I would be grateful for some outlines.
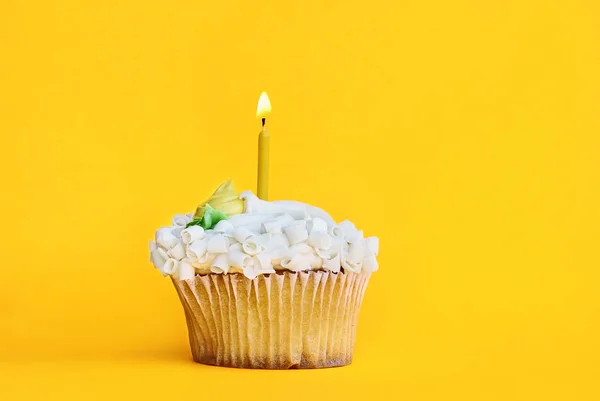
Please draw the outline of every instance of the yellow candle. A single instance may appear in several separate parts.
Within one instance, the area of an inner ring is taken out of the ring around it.
[[[258,153],[258,164],[257,187],[257,196],[261,199],[268,200],[269,176],[270,143],[270,138],[267,129],[265,128],[266,118],[271,113],[271,105],[268,96],[266,92],[262,92],[259,99],[257,109],[257,118],[262,119],[262,128],[259,134]]]

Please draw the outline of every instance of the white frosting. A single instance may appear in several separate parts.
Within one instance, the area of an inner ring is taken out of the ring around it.
[[[172,258],[177,260],[181,260],[186,256],[186,252],[182,243],[178,242],[177,244],[168,251],[167,250],[167,255]]]
[[[206,253],[207,249],[207,241],[203,239],[195,241],[187,246],[186,254],[187,258],[193,261],[200,261]]]
[[[316,249],[328,250],[327,249],[331,248],[332,243],[332,239],[326,232],[322,232],[311,232],[308,237],[307,244]]]
[[[229,235],[233,232],[234,228],[234,226],[227,220],[221,220],[221,221],[217,223],[215,227],[213,229],[214,232],[220,233],[224,233],[228,235]]]
[[[156,231],[155,238],[157,243],[163,248],[167,250],[171,249],[174,246],[178,243],[178,239],[174,234],[173,229],[174,227],[163,227]]]
[[[293,245],[301,243],[308,239],[308,232],[306,228],[306,220],[299,220],[291,223],[283,229],[287,237],[290,244]]]
[[[171,275],[181,280],[193,278],[195,274],[215,274],[242,273],[251,280],[261,274],[274,273],[279,270],[301,271],[323,269],[334,272],[344,271],[357,272],[363,271],[372,272],[378,269],[377,257],[379,249],[379,241],[377,237],[364,238],[363,233],[347,220],[338,224],[324,211],[316,207],[293,201],[279,201],[269,202],[258,199],[252,192],[246,191],[239,197],[245,201],[245,210],[243,214],[234,215],[220,222],[211,230],[205,230],[198,226],[184,227],[191,219],[193,214],[179,214],[174,217],[172,227],[161,227],[156,233],[156,242],[150,242],[150,257],[153,264],[164,275]]]
[[[229,269],[228,256],[225,252],[221,254],[217,255],[211,264],[210,270],[214,273],[221,273],[219,274],[227,273]]]
[[[173,226],[185,228],[185,227],[191,220],[190,216],[188,215],[179,214],[174,216],[172,220]]]
[[[226,253],[229,248],[229,238],[225,234],[221,233],[212,233],[209,237],[207,244],[207,252],[210,253],[217,254]]]
[[[265,248],[261,242],[259,236],[253,235],[244,240],[242,243],[242,248],[243,252],[249,255],[254,256],[262,253]]]
[[[177,271],[177,268],[179,264],[179,261],[171,258],[166,261],[166,262],[163,267],[163,274],[170,275],[176,275]]]
[[[204,230],[202,227],[198,226],[190,226],[190,227],[182,230],[180,234],[182,239],[184,243],[188,245],[197,240],[204,238],[205,234]]]
[[[195,269],[189,261],[183,260],[179,263],[178,267],[177,276],[180,280],[184,280],[193,278],[196,274]]]

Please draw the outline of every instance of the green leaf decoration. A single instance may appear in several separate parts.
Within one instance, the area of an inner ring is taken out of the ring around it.
[[[202,219],[200,218],[194,218],[192,221],[186,224],[186,228],[187,228],[191,226],[197,225],[201,226],[201,223]]]
[[[206,204],[202,218],[197,217],[187,224],[186,228],[194,225],[198,225],[206,230],[214,228],[219,221],[226,220],[228,219],[227,215],[221,211],[214,208],[208,204]]]

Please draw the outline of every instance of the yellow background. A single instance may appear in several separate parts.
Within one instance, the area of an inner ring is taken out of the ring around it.
[[[122,399],[135,396],[166,399],[299,399],[514,400],[591,400],[599,398],[600,324],[599,269],[600,205],[600,10],[596,1],[199,1],[1,1],[0,6],[0,113],[2,200],[0,310],[0,399]],[[147,240],[176,213],[192,211],[221,181],[233,176],[239,189],[255,189],[258,122],[253,117],[261,90],[268,90],[273,106],[271,129],[271,198],[303,200],[327,209],[337,219],[351,218],[367,234],[381,237],[380,270],[372,278],[361,314],[353,366],[319,371],[265,372],[206,367],[190,362],[183,312],[171,284],[149,265]]]

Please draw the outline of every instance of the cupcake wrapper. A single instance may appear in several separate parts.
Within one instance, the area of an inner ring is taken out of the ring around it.
[[[240,274],[220,274],[198,275],[188,280],[172,279],[184,308],[188,329],[191,349],[194,361],[205,364],[231,367],[275,369],[332,367],[351,364],[359,310],[370,275],[366,273],[338,273],[311,271],[306,272],[263,275],[251,280]]]

